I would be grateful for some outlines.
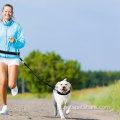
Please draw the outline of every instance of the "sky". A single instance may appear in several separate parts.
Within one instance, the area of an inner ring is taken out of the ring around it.
[[[60,55],[63,59],[68,60],[77,60],[81,66],[81,70],[86,71],[90,70],[93,71],[120,71],[120,0],[0,0],[0,8],[1,12],[4,5],[8,3],[14,7],[14,21],[18,23],[22,26],[25,37],[26,43],[25,47],[21,49],[21,58],[25,58],[28,54],[34,50],[38,50],[43,53],[50,52],[54,51],[55,53]],[[0,14],[0,17],[2,17],[2,14]]]

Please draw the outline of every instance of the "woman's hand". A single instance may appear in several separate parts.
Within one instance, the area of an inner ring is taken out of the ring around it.
[[[16,40],[12,37],[11,37],[7,39],[10,39],[10,42],[14,43],[15,41]]]

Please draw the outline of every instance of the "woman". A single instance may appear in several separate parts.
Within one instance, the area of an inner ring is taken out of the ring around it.
[[[3,6],[2,14],[3,18],[1,19],[0,26],[0,51],[16,52],[19,52],[19,49],[25,46],[25,41],[22,29],[20,25],[14,22],[12,18],[13,16],[13,7],[9,4],[7,4]],[[2,103],[3,104],[2,111],[0,111],[0,114],[8,114],[7,99],[7,91],[6,86],[8,85],[11,90],[12,95],[15,96],[17,95],[18,91],[16,79],[17,79],[17,75],[19,66],[19,57],[18,55],[14,55],[2,53],[0,52],[0,95]],[[8,74],[8,81],[7,78],[7,72]]]

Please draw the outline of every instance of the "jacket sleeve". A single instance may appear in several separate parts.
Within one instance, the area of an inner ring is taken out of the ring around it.
[[[17,39],[16,37],[14,44],[13,42],[14,47],[18,48],[19,49],[25,46],[25,40],[23,32],[21,26],[19,24],[17,32]]]

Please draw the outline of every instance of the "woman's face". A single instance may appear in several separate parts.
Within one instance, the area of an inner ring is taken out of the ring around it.
[[[10,19],[13,15],[13,13],[12,8],[8,6],[4,6],[4,8],[2,12],[3,18],[4,18],[6,22],[10,21]]]

